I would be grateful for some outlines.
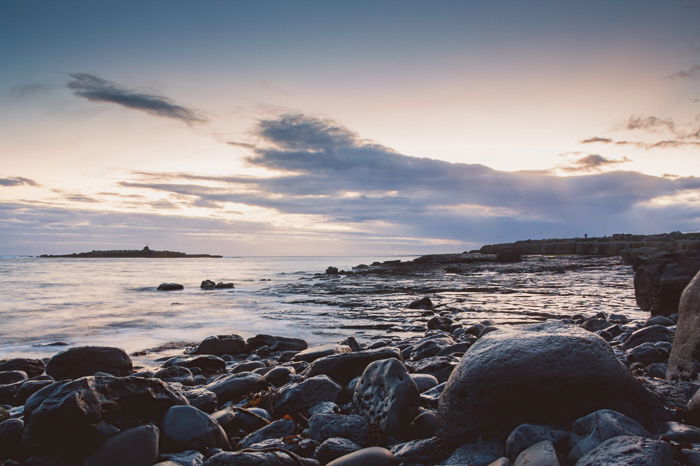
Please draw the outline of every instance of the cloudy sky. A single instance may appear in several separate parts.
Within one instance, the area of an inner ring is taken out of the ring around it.
[[[165,0],[120,2],[4,0],[0,10],[0,254],[64,253],[95,249],[144,247],[237,255],[387,254],[460,251],[488,243],[534,238],[700,230],[700,0],[478,1],[204,1]]]

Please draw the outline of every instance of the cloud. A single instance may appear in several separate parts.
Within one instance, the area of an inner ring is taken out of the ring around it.
[[[632,161],[627,157],[620,159],[609,159],[597,154],[591,154],[574,161],[572,166],[562,167],[563,170],[569,172],[585,172],[598,171],[605,167],[616,165]]]
[[[276,171],[281,175],[266,177],[206,176],[172,173],[140,173],[135,179],[122,183],[122,187],[153,190],[188,197],[194,202],[209,202],[218,205],[245,205],[283,214],[310,216],[320,223],[341,226],[378,235],[418,237],[440,240],[489,242],[558,235],[577,235],[584,231],[605,234],[628,231],[639,232],[648,227],[654,231],[682,229],[679,225],[700,227],[696,217],[687,218],[655,212],[659,222],[649,226],[641,212],[657,196],[672,196],[681,190],[700,189],[700,178],[686,177],[671,179],[627,171],[616,171],[575,176],[555,176],[547,172],[510,172],[495,170],[483,165],[456,163],[405,155],[366,140],[335,122],[294,114],[261,121],[255,131],[261,142],[247,159],[251,165]],[[628,161],[624,159],[610,159],[594,154],[576,160],[575,171],[591,171]]]
[[[674,132],[676,131],[676,124],[671,118],[659,118],[655,116],[649,116],[645,117],[637,116],[630,116],[626,128],[629,130],[633,130],[638,129],[655,131],[664,130]]]
[[[184,121],[189,124],[198,123],[206,121],[203,117],[193,110],[174,103],[168,98],[160,95],[126,88],[118,84],[87,73],[76,73],[69,75],[73,78],[67,85],[75,95],[85,98],[90,101],[112,103],[127,108],[142,111],[152,115]]]
[[[579,142],[582,144],[601,143],[606,144],[611,143],[614,141],[610,138],[600,137],[590,137]]]
[[[0,186],[12,187],[17,186],[25,185],[32,186],[40,186],[37,182],[31,179],[23,177],[0,177]]]
[[[683,79],[695,79],[700,78],[700,64],[697,64],[685,69],[671,75],[670,78]]]

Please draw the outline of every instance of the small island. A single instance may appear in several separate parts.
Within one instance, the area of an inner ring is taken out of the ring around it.
[[[44,258],[221,258],[221,255],[199,254],[189,254],[181,252],[163,250],[163,251],[153,250],[146,246],[140,250],[108,250],[100,251],[94,250],[89,252],[75,253],[63,255],[53,255],[45,254],[38,256]]]

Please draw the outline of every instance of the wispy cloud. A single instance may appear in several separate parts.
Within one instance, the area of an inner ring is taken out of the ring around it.
[[[617,165],[632,161],[628,157],[624,157],[621,159],[609,159],[598,154],[590,154],[575,161],[569,166],[562,167],[562,170],[569,172],[590,172],[599,171],[606,167]]]
[[[25,185],[32,186],[39,186],[39,183],[31,179],[24,177],[0,177],[0,186],[12,187]]]
[[[179,120],[191,124],[207,121],[192,109],[176,104],[167,97],[153,93],[130,89],[115,83],[87,73],[76,73],[69,75],[73,78],[67,85],[75,95],[85,98],[90,101],[112,103],[127,108],[145,112],[152,115]]]
[[[700,78],[700,64],[697,64],[685,69],[671,75],[671,78],[682,79],[695,79]]]

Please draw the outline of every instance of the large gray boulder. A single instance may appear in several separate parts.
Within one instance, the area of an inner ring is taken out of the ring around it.
[[[678,322],[667,369],[667,378],[671,379],[678,378],[687,378],[698,380],[700,369],[700,273],[698,273],[683,291],[680,301]]]
[[[598,336],[577,327],[557,322],[524,326],[492,332],[478,340],[465,355],[451,375],[441,396],[438,410],[439,436],[447,441],[468,440],[481,435],[505,435],[518,425],[525,423],[553,425],[565,425],[580,417],[597,409],[608,408],[621,412],[647,425],[665,416],[659,401],[633,378],[619,362],[606,341]]]
[[[417,386],[402,363],[396,359],[390,358],[373,362],[367,366],[355,388],[352,404],[352,411],[366,418],[370,424],[377,427],[382,436],[389,440],[404,440],[408,433],[411,422],[416,415],[420,404],[420,394]]]
[[[674,464],[672,447],[665,441],[633,436],[618,436],[609,439],[590,451],[577,462],[575,466],[606,466],[635,465],[644,466],[648,465],[659,466],[670,466]]]
[[[46,373],[57,380],[73,379],[94,374],[98,372],[103,372],[118,376],[126,376],[132,373],[132,362],[129,356],[121,348],[92,346],[74,347],[57,354],[51,358],[46,366]]]
[[[648,311],[653,315],[671,315],[676,313],[683,290],[700,268],[700,254],[695,251],[680,251],[676,252],[661,252],[646,258],[636,269],[634,280],[635,296],[637,303],[641,309]]]

